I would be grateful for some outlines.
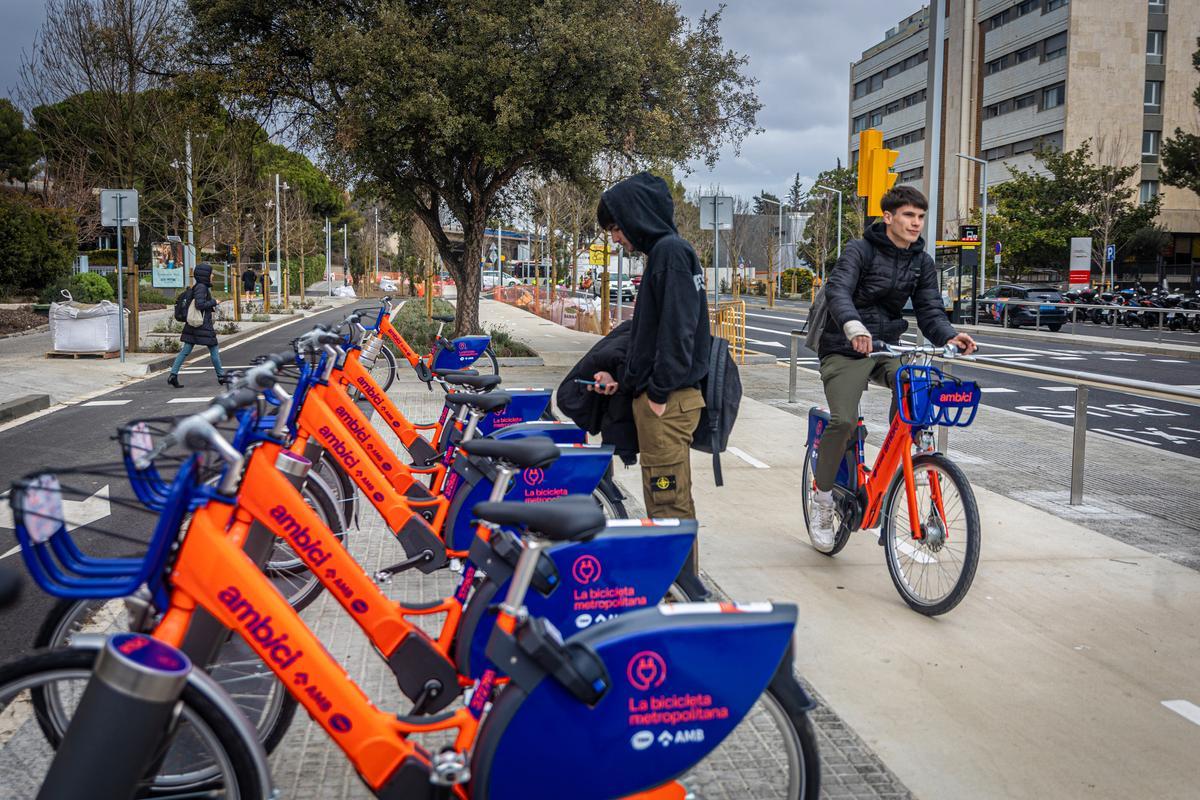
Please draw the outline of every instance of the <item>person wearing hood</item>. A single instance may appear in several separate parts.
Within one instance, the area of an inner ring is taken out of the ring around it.
[[[193,271],[194,285],[189,291],[191,295],[190,305],[201,314],[203,321],[198,327],[185,323],[181,337],[183,346],[173,362],[168,378],[168,384],[176,388],[184,388],[178,378],[179,371],[196,344],[207,346],[219,384],[225,384],[225,374],[220,359],[217,337],[215,333],[212,316],[219,303],[211,294],[211,280],[212,266],[207,263],[199,263]]]
[[[921,333],[939,348],[951,342],[968,355],[977,348],[969,335],[955,331],[944,312],[935,264],[921,235],[929,203],[920,191],[910,186],[897,186],[881,198],[882,219],[869,226],[863,239],[851,241],[830,273],[824,287],[828,316],[818,344],[820,372],[830,412],[830,422],[820,438],[809,530],[814,547],[823,552],[831,550],[835,542],[833,485],[857,421],[860,400],[868,381],[891,388],[900,365],[898,358],[870,359],[874,340],[896,345],[909,326],[901,314],[910,297]],[[896,401],[893,396],[891,415],[895,415]]]
[[[596,220],[625,250],[645,254],[646,265],[630,325],[627,352],[619,375],[600,369],[592,376],[598,385],[588,388],[611,396],[619,391],[631,399],[641,466],[645,506],[648,517],[696,518],[691,485],[689,448],[704,405],[700,384],[707,374],[711,339],[702,268],[692,246],[676,232],[672,197],[664,179],[644,172],[619,182],[602,194]]]

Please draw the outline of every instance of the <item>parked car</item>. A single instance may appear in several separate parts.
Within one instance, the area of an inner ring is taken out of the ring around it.
[[[619,282],[616,276],[610,274],[609,281],[609,298],[611,303],[616,303],[620,294],[621,302],[630,303],[636,301],[637,287],[629,277],[622,276]],[[592,285],[593,296],[600,297],[602,281],[597,279]]]
[[[502,272],[498,270],[482,270],[482,289],[492,289],[498,287],[506,287],[519,285],[520,281],[511,274]]]
[[[1011,328],[1041,324],[1057,332],[1068,320],[1069,309],[1051,304],[1064,303],[1063,296],[1057,288],[1022,284],[1003,284],[987,290],[979,296],[979,320],[1006,325]],[[1008,300],[1041,301],[1042,305],[1010,304]],[[967,315],[974,316],[968,299],[964,304]]]

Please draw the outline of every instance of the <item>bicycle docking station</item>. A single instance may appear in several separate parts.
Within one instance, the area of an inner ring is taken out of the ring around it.
[[[121,633],[111,636],[97,656],[95,667],[58,749],[37,800],[57,800],[70,797],[132,798],[156,759],[175,717],[175,707],[192,669],[191,662],[182,652],[145,634]]]

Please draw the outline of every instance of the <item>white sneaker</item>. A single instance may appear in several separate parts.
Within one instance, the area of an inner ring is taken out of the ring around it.
[[[813,493],[809,521],[809,536],[815,549],[826,554],[834,547],[835,541],[834,525],[835,521],[835,506],[832,492],[822,492],[818,491]]]

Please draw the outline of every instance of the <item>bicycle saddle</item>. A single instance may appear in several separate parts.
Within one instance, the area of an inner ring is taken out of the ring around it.
[[[452,406],[466,405],[484,412],[491,412],[504,407],[511,401],[511,395],[504,392],[495,391],[482,394],[459,392],[448,392],[444,399],[445,403]]]
[[[433,370],[432,374],[441,378],[445,379],[451,376],[474,376],[479,374],[477,370],[471,369],[447,369],[443,370]]]
[[[479,390],[488,390],[493,388],[500,384],[502,379],[499,375],[488,375],[448,373],[442,376],[447,383],[459,386],[465,386]]]
[[[469,440],[460,444],[460,448],[469,454],[495,459],[524,469],[545,467],[557,460],[561,452],[556,444],[547,436],[533,436],[528,438],[502,440],[483,438]]]
[[[432,320],[445,323],[453,323],[455,319],[453,315],[433,315],[431,318]]]
[[[497,524],[523,527],[544,538],[553,541],[582,541],[590,538],[606,528],[606,518],[599,506],[591,497],[579,495],[561,497],[551,501],[534,503],[506,502],[483,502],[474,506],[472,512],[475,517],[485,521]]]

